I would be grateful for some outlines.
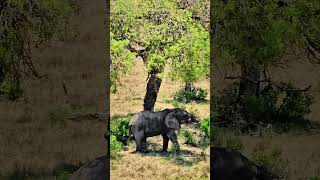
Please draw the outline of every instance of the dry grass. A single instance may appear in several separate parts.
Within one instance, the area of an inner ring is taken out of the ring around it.
[[[179,140],[182,150],[182,154],[178,160],[174,157],[162,156],[159,153],[162,147],[162,138],[159,136],[156,137],[148,138],[149,149],[151,153],[142,155],[129,153],[135,150],[135,143],[131,143],[126,150],[121,152],[122,157],[115,160],[111,160],[111,179],[117,180],[130,179],[197,179],[209,179],[210,165],[210,153],[208,147],[205,152],[206,159],[205,160],[201,158],[201,149],[187,146],[183,144],[184,140],[179,136]],[[121,79],[122,87],[120,87],[117,93],[111,95],[111,100],[110,104],[111,110],[111,117],[117,115],[125,115],[143,110],[143,100],[146,90],[146,83],[147,73],[144,65],[141,59],[138,59],[130,74]],[[161,110],[165,108],[173,108],[172,102],[174,94],[183,86],[176,82],[172,82],[168,76],[169,69],[166,69],[165,77],[163,80],[155,107],[155,110]],[[201,104],[193,104],[187,105],[188,110],[198,111],[200,118],[204,118],[209,116],[209,102]],[[206,79],[194,85],[209,90],[209,83]],[[169,149],[171,145],[169,142]]]
[[[10,102],[6,100],[0,100],[0,155],[0,175],[10,174],[14,171],[23,169],[35,174],[39,174],[52,172],[58,164],[65,163],[77,164],[81,161],[89,160],[106,153],[106,143],[103,137],[105,129],[105,122],[94,120],[84,119],[81,121],[75,121],[67,120],[68,117],[78,113],[83,113],[102,112],[105,99],[105,62],[103,59],[105,53],[104,40],[105,36],[103,23],[105,14],[104,1],[97,1],[81,0],[80,4],[82,8],[80,16],[73,17],[72,23],[79,32],[78,36],[66,42],[54,42],[48,47],[35,51],[34,56],[35,63],[39,71],[48,75],[48,80],[31,79],[26,81],[24,85],[25,91],[24,97],[15,102]],[[63,90],[61,84],[62,79],[66,84],[71,98],[70,104],[66,105]]]

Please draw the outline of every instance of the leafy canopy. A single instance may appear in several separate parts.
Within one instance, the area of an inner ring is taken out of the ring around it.
[[[163,75],[164,68],[169,62],[173,66],[171,75],[173,79],[192,82],[197,80],[209,71],[209,38],[208,31],[198,22],[192,19],[192,13],[187,10],[177,8],[177,1],[173,0],[132,0],[128,1],[122,0],[117,1],[111,1],[111,31],[114,35],[110,38],[117,40],[129,40],[129,44],[127,44],[127,49],[131,48],[139,51],[141,56],[144,58],[148,72],[153,72],[159,76]],[[115,65],[120,61],[127,61],[127,58],[121,59],[112,56],[112,60]],[[112,68],[114,72],[118,68]],[[123,51],[127,51],[124,47]],[[116,74],[116,72],[111,73]]]
[[[226,1],[214,1],[211,7],[213,15],[212,26],[214,34],[213,47],[218,58],[226,63],[272,65],[277,65],[283,62],[283,57],[288,51],[290,47],[304,44],[306,37],[319,41],[319,35],[320,29],[319,25],[320,17],[319,19],[320,2],[316,0],[288,1],[287,2],[270,0],[260,1],[245,1],[230,0]]]

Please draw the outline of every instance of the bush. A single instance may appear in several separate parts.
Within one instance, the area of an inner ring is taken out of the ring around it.
[[[312,100],[311,96],[307,95],[300,91],[287,91],[286,94],[286,96],[283,101],[279,109],[279,114],[281,118],[281,120],[283,120],[287,122],[293,119],[294,120],[302,119],[306,113],[307,114],[310,113],[310,105],[312,104]],[[295,89],[292,87],[291,87],[291,88]]]
[[[204,119],[200,122],[200,128],[202,132],[205,136],[210,137],[210,119],[209,117]]]
[[[207,94],[208,94],[207,90],[199,88],[192,87],[190,90],[187,90],[183,89],[177,92],[174,97],[174,100],[180,102],[186,103],[197,102],[205,102],[206,100]]]
[[[258,96],[246,96],[238,97],[238,83],[234,83],[225,88],[221,96],[213,97],[213,107],[217,112],[217,118],[220,126],[227,127],[246,132],[252,130],[256,130],[259,128],[268,126],[268,124],[274,124],[280,127],[287,127],[290,125],[303,125],[309,122],[302,118],[310,112],[310,106],[312,102],[311,96],[304,92],[297,89],[290,84],[287,85],[285,89],[276,88],[271,85],[264,86]]]
[[[111,158],[115,158],[118,157],[118,153],[122,150],[122,143],[118,141],[117,140],[115,136],[113,135],[111,135],[110,138],[110,156]]]
[[[181,132],[185,140],[185,144],[187,144],[193,146],[197,146],[193,136],[192,133],[190,133],[187,129],[183,128],[185,129],[181,129]]]
[[[126,116],[128,117],[123,117],[114,119],[110,121],[110,127],[111,135],[115,136],[117,141],[119,141],[124,144],[122,145],[127,145],[128,142],[130,137],[128,128],[131,118],[131,116]]]

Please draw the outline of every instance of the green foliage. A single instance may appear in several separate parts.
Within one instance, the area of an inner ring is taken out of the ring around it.
[[[116,136],[112,135],[110,137],[110,157],[113,159],[117,157],[118,157],[118,153],[122,150],[122,143],[118,141],[117,140]]]
[[[197,145],[193,136],[191,132],[188,131],[188,129],[181,129],[182,136],[183,136],[185,140],[185,144],[192,145],[190,146],[195,146]]]
[[[288,47],[294,44],[305,44],[304,40],[305,36],[314,37],[315,34],[319,34],[320,30],[317,24],[319,24],[319,16],[316,12],[320,9],[319,2],[315,0],[309,1],[294,1],[286,2],[286,5],[282,6],[276,1],[269,0],[265,1],[249,1],[245,2],[234,0],[223,3],[220,1],[214,1],[211,6],[213,14],[212,22],[213,26],[214,37],[219,37],[214,39],[213,45],[217,52],[218,58],[228,63],[266,65],[273,65],[281,63]],[[307,31],[308,35],[305,34]]]
[[[210,137],[210,119],[209,117],[204,119],[200,122],[200,128],[202,132],[205,136]]]
[[[110,127],[111,135],[115,136],[117,141],[121,142],[122,144],[127,145],[128,142],[130,137],[129,135],[129,131],[128,126],[130,122],[131,118],[131,116],[127,116],[129,117],[125,117],[114,119],[113,118],[110,122]]]
[[[173,66],[171,74],[174,79],[186,82],[192,82],[197,80],[205,74],[209,74],[209,35],[208,31],[192,19],[192,13],[187,10],[177,8],[176,1],[166,0],[152,0],[148,1],[138,0],[133,1],[120,0],[116,1],[111,1],[111,26],[112,38],[118,41],[129,40],[128,46],[135,51],[138,51],[144,60],[149,73],[153,73],[160,77],[163,76],[164,67],[169,63]],[[113,71],[120,70],[114,67]],[[125,58],[118,61],[127,60]],[[116,71],[112,73],[119,74]]]
[[[287,120],[287,121],[291,119],[299,119],[303,118],[304,115],[310,113],[310,105],[312,104],[312,100],[311,96],[307,95],[300,91],[287,91],[286,94],[286,96],[283,101],[279,109],[280,116]],[[294,90],[293,86],[292,89]]]
[[[175,94],[174,99],[176,101],[185,103],[198,102],[202,102],[206,101],[207,93],[208,95],[207,90],[201,88],[197,88],[193,87],[190,89],[186,89],[188,90],[182,89]]]
[[[265,127],[269,124],[274,124],[283,128],[287,128],[291,125],[295,126],[308,124],[306,120],[302,118],[310,112],[310,106],[312,102],[312,97],[307,93],[299,90],[290,84],[287,85],[285,89],[277,89],[269,85],[265,86],[261,91],[260,96],[250,96],[239,98],[238,96],[237,83],[229,85],[224,91],[223,95],[213,98],[213,108],[217,111],[218,115],[217,119],[220,123],[220,126],[229,127],[243,131],[246,131],[250,129],[255,129],[259,126]]]
[[[111,34],[111,54],[112,60],[110,73],[111,87],[111,91],[115,93],[117,90],[117,85],[119,84],[121,75],[127,74],[130,70],[133,64],[135,58],[135,54],[125,48],[129,45],[129,40],[117,40],[113,38],[114,36],[112,32]]]
[[[173,156],[178,155],[180,155],[180,146],[177,142],[176,144],[173,144],[171,148],[171,152]]]
[[[74,2],[71,0],[55,0],[35,1],[23,0],[19,1],[15,0],[6,0],[0,5],[4,6],[0,10],[0,14],[6,14],[0,18],[0,32],[1,36],[0,39],[0,94],[5,96],[12,100],[19,98],[22,94],[23,90],[21,83],[23,78],[31,76],[40,77],[40,76],[35,69],[32,60],[32,49],[37,48],[38,46],[47,44],[49,40],[63,36],[73,9]]]
[[[176,44],[168,48],[168,53],[170,58],[174,59],[172,62],[172,68],[170,73],[172,80],[191,83],[197,81],[205,75],[209,76],[210,72],[209,71],[210,63],[209,59],[210,51],[210,46],[209,35],[208,31],[203,28],[203,27],[199,25],[196,27],[189,27],[190,34],[181,37]]]

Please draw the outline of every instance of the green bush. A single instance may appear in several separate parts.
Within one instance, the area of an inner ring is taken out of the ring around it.
[[[205,102],[206,100],[207,94],[208,94],[207,90],[201,88],[197,88],[193,87],[189,90],[187,90],[183,89],[179,91],[175,94],[174,99],[176,101],[185,103],[198,102]]]
[[[289,83],[285,89],[276,88],[271,85],[264,86],[258,96],[238,96],[238,83],[234,83],[225,88],[221,96],[216,96],[212,98],[213,102],[213,107],[217,112],[217,118],[220,126],[227,127],[245,132],[252,130],[257,130],[258,128],[263,128],[268,126],[268,124],[274,124],[281,128],[281,127],[285,128],[293,126],[308,124],[308,121],[304,119],[304,116],[310,112],[310,106],[312,103],[312,97],[305,92],[300,91]]]
[[[194,138],[192,134],[193,133],[190,133],[187,129],[183,128],[185,129],[181,129],[181,132],[185,140],[185,144],[187,144],[193,146],[197,146]]]
[[[118,157],[118,153],[122,150],[122,143],[118,141],[117,142],[116,136],[112,135],[110,137],[110,156],[111,158],[115,158]]]
[[[200,122],[200,128],[202,132],[202,134],[203,132],[205,136],[210,137],[210,119],[209,117],[204,119]]]
[[[311,113],[310,112],[310,106],[312,103],[312,97],[300,91],[287,91],[286,94],[286,96],[283,101],[279,109],[279,114],[281,118],[281,120],[289,121],[293,119],[296,120],[303,118],[305,114]],[[292,87],[291,87],[291,88],[295,89]]]
[[[127,145],[128,142],[130,137],[129,134],[128,126],[130,122],[131,118],[131,116],[126,116],[128,117],[124,117],[113,119],[110,122],[110,127],[111,135],[115,136],[117,141],[119,141],[125,145]]]

